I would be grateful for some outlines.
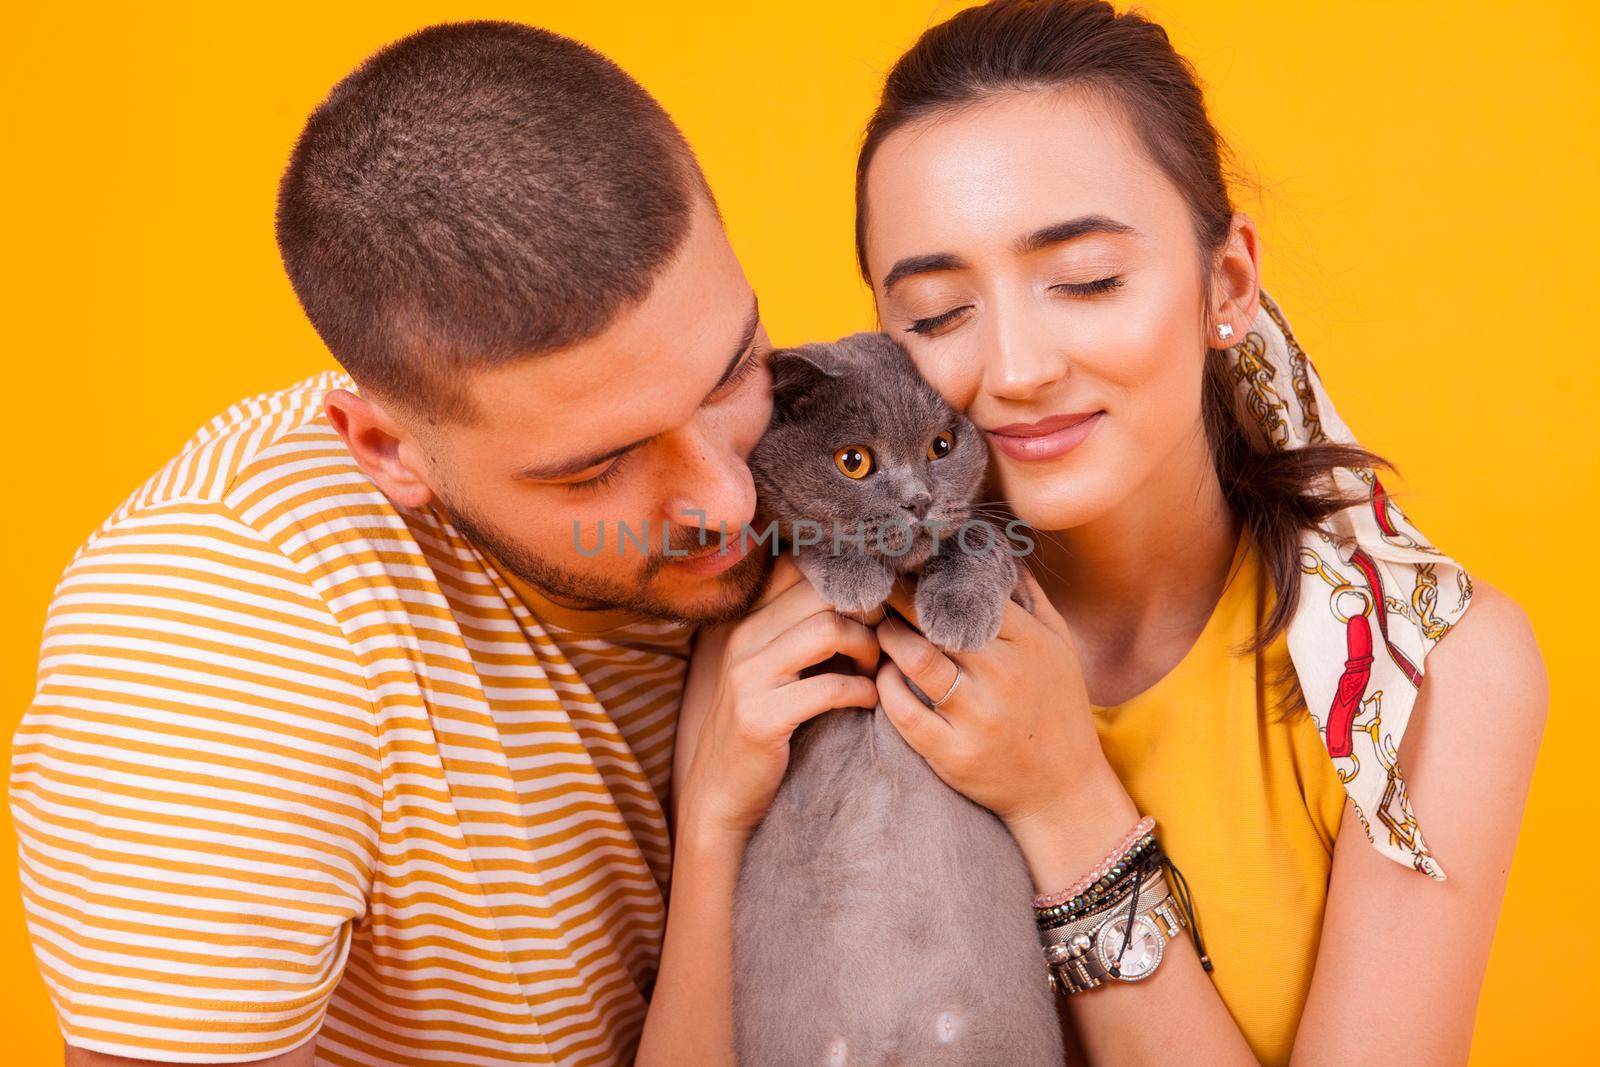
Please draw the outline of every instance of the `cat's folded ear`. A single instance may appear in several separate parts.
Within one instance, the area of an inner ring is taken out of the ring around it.
[[[892,336],[883,332],[857,332],[838,341],[837,347],[847,353],[850,358],[861,364],[878,364],[896,362],[910,365],[910,358],[904,347]]]
[[[774,412],[777,418],[782,419],[802,413],[816,400],[828,380],[839,376],[842,366],[835,345],[817,343],[775,350],[769,355],[768,364],[772,379]]]

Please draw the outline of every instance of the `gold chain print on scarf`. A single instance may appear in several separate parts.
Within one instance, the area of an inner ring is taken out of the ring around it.
[[[1462,616],[1472,597],[1471,579],[1463,568],[1432,545],[1395,504],[1373,470],[1341,468],[1333,475],[1338,490],[1359,501],[1326,519],[1323,530],[1304,534],[1300,546],[1301,597],[1287,632],[1290,655],[1312,715],[1369,840],[1388,857],[1441,880],[1445,874],[1427,846],[1408,799],[1397,755],[1423,678],[1426,654]],[[1287,450],[1321,442],[1357,443],[1336,413],[1316,371],[1278,306],[1262,291],[1260,312],[1243,338],[1226,352],[1238,407],[1272,449]]]

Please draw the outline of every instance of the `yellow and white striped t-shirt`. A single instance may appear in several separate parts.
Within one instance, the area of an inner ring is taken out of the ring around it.
[[[63,576],[46,623],[36,697],[15,735],[11,788],[25,906],[36,955],[70,1044],[138,1058],[230,1063],[278,1054],[315,1037],[319,1064],[612,1064],[631,1060],[657,965],[671,852],[664,812],[689,633],[630,615],[563,610],[510,580],[436,512],[396,509],[358,468],[322,413],[323,392],[349,382],[333,374],[239,404],[210,423],[88,541]]]

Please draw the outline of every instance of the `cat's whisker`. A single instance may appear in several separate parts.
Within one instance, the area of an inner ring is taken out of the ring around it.
[[[1035,554],[1030,554],[1022,559],[1021,563],[1037,576],[1037,571],[1042,571],[1048,576],[1058,580],[1064,580],[1064,576],[1059,572],[1041,559]]]

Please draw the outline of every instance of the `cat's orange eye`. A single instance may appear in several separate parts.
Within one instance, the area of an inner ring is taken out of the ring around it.
[[[946,456],[952,451],[955,441],[953,433],[949,431],[942,431],[930,443],[927,450],[927,455],[930,460],[937,460]]]
[[[837,450],[834,456],[835,463],[839,470],[848,477],[857,480],[864,478],[874,470],[873,458],[870,450],[857,446],[847,446]]]

